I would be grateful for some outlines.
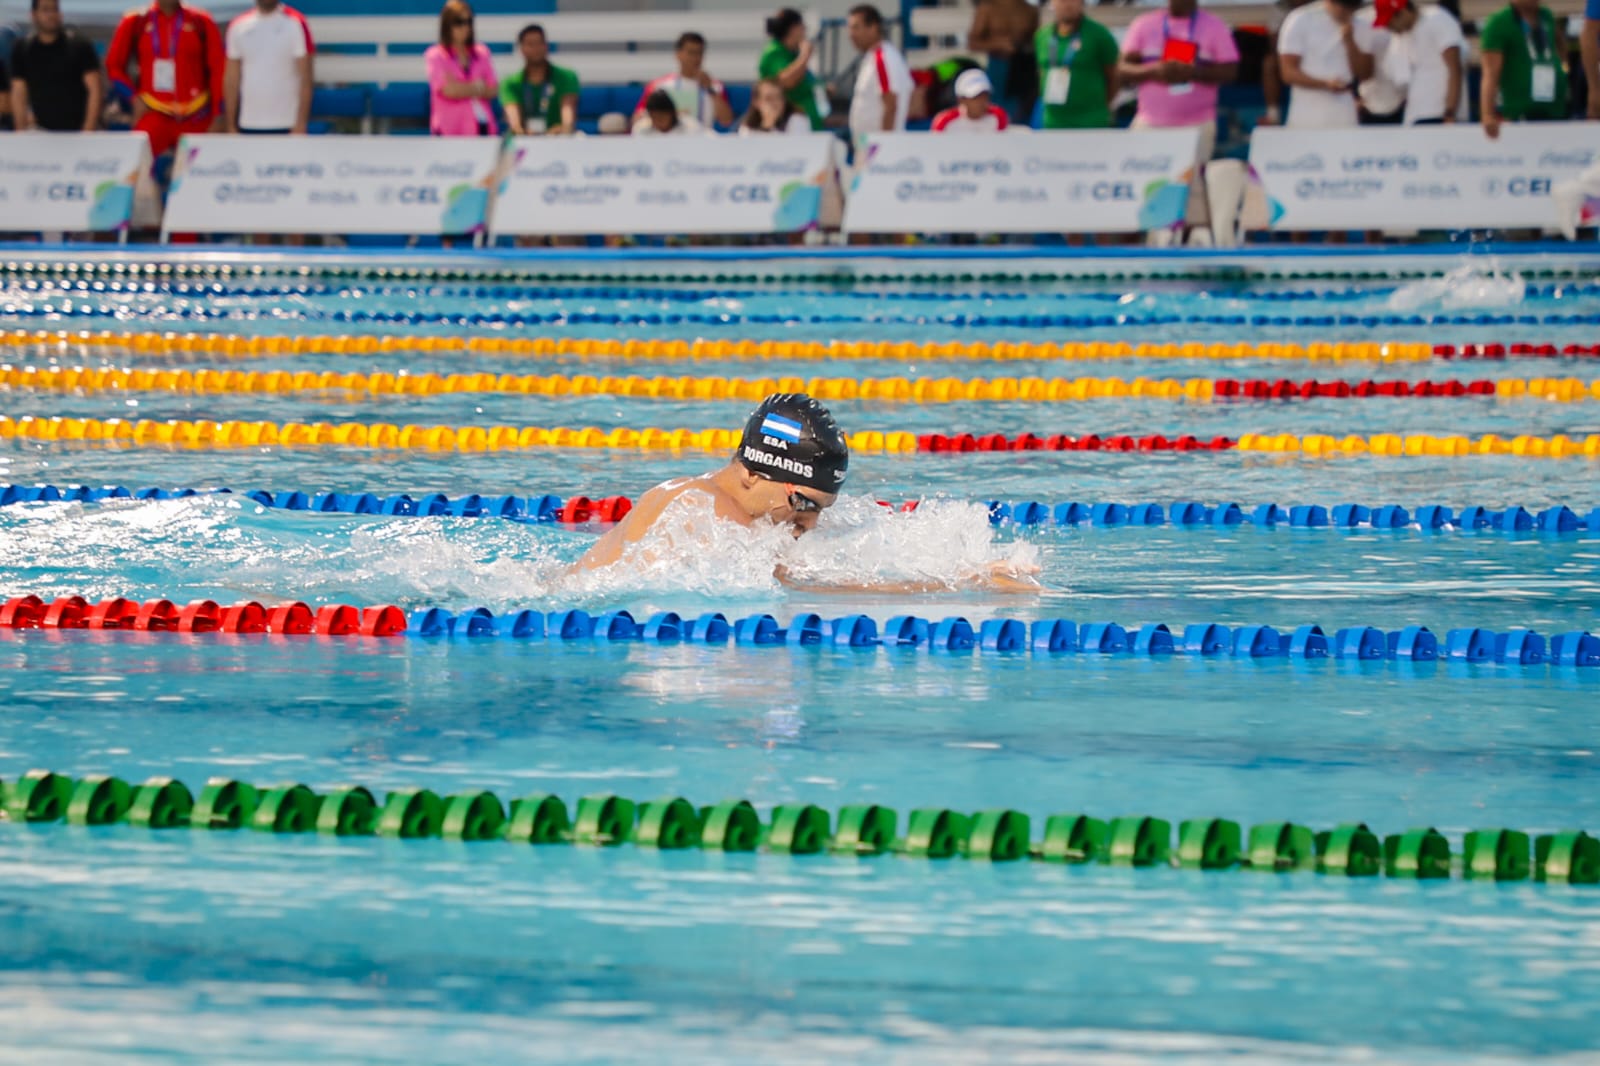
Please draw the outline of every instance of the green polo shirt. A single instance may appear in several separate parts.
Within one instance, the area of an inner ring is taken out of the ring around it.
[[[1119,62],[1119,50],[1115,38],[1106,27],[1085,16],[1076,33],[1070,36],[1059,36],[1055,22],[1042,26],[1035,35],[1035,49],[1039,67],[1041,95],[1049,81],[1049,72],[1054,67],[1067,67],[1072,75],[1065,103],[1057,105],[1046,103],[1043,108],[1043,129],[1104,128],[1111,126],[1112,119],[1105,72]]]
[[[804,78],[792,88],[786,91],[786,97],[795,108],[807,116],[814,130],[823,130],[824,124],[816,103],[816,82],[809,70]],[[793,52],[775,40],[769,42],[758,60],[759,78],[776,80],[779,74],[797,59],[797,53]]]
[[[1506,120],[1560,120],[1568,117],[1568,80],[1562,57],[1556,51],[1556,20],[1550,9],[1541,7],[1537,15],[1543,27],[1544,49],[1534,50],[1522,20],[1514,8],[1508,6],[1489,17],[1483,25],[1480,35],[1480,51],[1499,52],[1503,58],[1500,86],[1500,113]],[[1555,63],[1555,97],[1554,101],[1536,102],[1532,100],[1532,82],[1536,51],[1540,64]]]
[[[544,82],[527,82],[526,67],[501,83],[500,100],[503,106],[517,105],[521,110],[524,122],[542,116],[548,130],[557,127],[562,123],[561,102],[567,95],[578,95],[580,87],[579,79],[574,71],[551,64]]]

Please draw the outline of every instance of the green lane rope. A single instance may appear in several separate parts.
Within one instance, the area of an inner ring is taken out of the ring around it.
[[[748,800],[732,799],[699,808],[679,796],[640,803],[611,794],[585,795],[571,814],[560,797],[538,792],[505,803],[490,791],[465,791],[444,797],[420,787],[395,789],[381,800],[361,785],[340,787],[320,796],[301,783],[260,788],[232,779],[212,777],[197,796],[181,782],[159,775],[136,787],[117,777],[91,774],[78,780],[35,769],[13,783],[0,782],[0,819],[20,823],[66,822],[84,826],[126,825],[150,829],[195,828],[357,836],[600,846],[632,845],[651,849],[859,856],[895,854],[919,858],[1102,864],[1137,867],[1175,866],[1202,870],[1313,871],[1336,876],[1523,881],[1600,884],[1600,841],[1579,829],[1538,836],[1499,827],[1466,833],[1458,863],[1445,836],[1427,826],[1380,838],[1363,823],[1348,823],[1321,834],[1290,822],[1264,822],[1244,832],[1239,823],[1217,818],[1182,821],[1176,828],[1159,818],[1137,815],[1102,820],[1078,812],[1050,815],[1036,841],[1029,816],[1011,809],[992,809],[971,814],[929,807],[911,811],[901,836],[897,811],[878,805],[848,805],[832,816],[817,805],[778,805],[766,824]]]

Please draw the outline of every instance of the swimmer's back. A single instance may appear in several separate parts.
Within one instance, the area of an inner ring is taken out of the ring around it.
[[[730,495],[716,483],[714,474],[699,477],[678,479],[666,482],[649,490],[639,498],[624,519],[600,538],[575,565],[573,569],[597,569],[611,565],[620,559],[627,546],[642,539],[673,501],[686,494],[699,493],[712,499],[716,516],[748,526],[752,521]]]

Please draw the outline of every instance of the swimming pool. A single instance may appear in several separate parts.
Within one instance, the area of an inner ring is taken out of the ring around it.
[[[709,253],[388,259],[195,253],[159,261],[8,251],[0,307],[6,377],[0,483],[218,489],[180,498],[12,502],[0,508],[0,591],[15,596],[282,602],[514,610],[795,616],[1059,619],[1141,625],[1299,628],[1594,631],[1600,530],[1297,526],[1293,505],[1525,510],[1596,508],[1595,460],[1548,443],[1600,434],[1600,358],[1534,354],[1595,343],[1592,261],[1552,250],[1488,261],[1448,254],[1042,257],[993,248],[963,258]],[[1,832],[4,1023],[19,1061],[565,1061],[1496,1061],[1594,1051],[1600,894],[1591,886],[1120,866],[484,843],[48,824]],[[1459,863],[1465,833],[1502,825],[1536,834],[1600,827],[1591,729],[1600,670],[1556,665],[1203,654],[1147,655],[500,639],[308,638],[0,629],[0,779],[40,766],[71,776],[210,778],[494,794],[750,800],[764,820],[779,806],[891,806],[905,834],[912,809],[1024,811],[1040,841],[1048,814],[1187,819],[1441,831]],[[716,559],[624,580],[563,577],[593,528],[483,516],[326,513],[260,504],[247,493],[627,497],[721,456],[651,447],[433,446],[404,427],[463,426],[732,429],[754,403],[597,378],[640,377],[852,381],[1101,379],[1098,397],[829,400],[846,430],[904,434],[911,446],[857,449],[845,503],[788,557],[826,580],[961,576],[997,558],[1038,559],[1046,589],[1020,598],[960,588],[920,598],[787,592],[770,579],[773,554],[715,540]],[[396,426],[380,447],[240,444],[226,423]],[[1409,394],[1269,400],[1219,396],[1220,381],[1401,382]],[[930,439],[993,434],[1132,440],[1132,450],[927,451]],[[88,425],[205,421],[194,443],[82,438]],[[1054,519],[1066,503],[1160,504],[1163,522],[1147,525]],[[404,367],[412,375],[489,374],[450,391],[372,388]],[[1383,436],[1479,442],[1466,454],[1384,454]],[[1248,440],[1300,449],[1141,450],[1139,439]],[[1255,348],[1122,356],[1076,344],[1233,345]],[[1178,521],[1185,502],[1242,504],[1239,524]],[[991,524],[989,502],[1046,504],[1047,521]],[[507,390],[500,376],[567,375],[564,395]],[[18,428],[26,417],[75,419],[76,440]],[[1415,395],[1423,383],[1480,382],[1491,395]],[[692,360],[667,341],[752,343]],[[628,357],[581,355],[584,340],[636,342]],[[48,368],[187,372],[66,379]],[[328,371],[367,375],[360,389],[293,378]],[[361,337],[409,337],[392,351],[362,351]],[[1196,396],[1133,383],[1207,381]],[[260,339],[214,350],[213,333]]]

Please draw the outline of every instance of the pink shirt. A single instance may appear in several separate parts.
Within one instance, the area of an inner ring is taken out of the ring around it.
[[[1145,62],[1161,60],[1167,41],[1194,41],[1198,47],[1197,66],[1236,63],[1240,60],[1231,28],[1220,18],[1206,11],[1196,11],[1191,17],[1176,17],[1160,11],[1143,14],[1130,25],[1121,50],[1125,56],[1135,55]],[[1146,125],[1157,127],[1192,126],[1216,121],[1218,85],[1194,82],[1186,90],[1160,82],[1148,81],[1138,87],[1138,115]]]
[[[436,43],[423,53],[431,92],[430,130],[433,135],[454,136],[478,135],[480,122],[485,125],[490,135],[499,132],[492,108],[498,82],[488,46],[481,44],[474,45],[471,62],[464,70],[452,53]],[[491,92],[488,99],[448,99],[442,91],[448,80],[487,82]]]

